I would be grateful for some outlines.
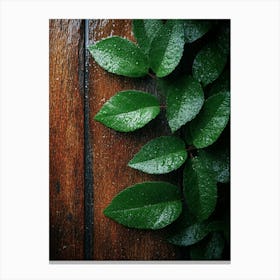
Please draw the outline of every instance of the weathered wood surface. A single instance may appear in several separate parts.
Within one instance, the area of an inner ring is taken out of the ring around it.
[[[78,260],[84,258],[84,151],[84,110],[83,105],[84,101],[83,94],[83,54],[84,48],[82,20],[50,20],[49,25],[49,87],[50,101],[49,105],[50,139],[49,143],[50,193],[50,260]]]
[[[167,126],[163,117],[164,113],[154,121],[138,131],[131,133],[122,133],[116,132],[93,120],[93,118],[107,100],[117,92],[121,90],[132,89],[137,89],[146,91],[156,93],[156,89],[154,81],[149,77],[138,79],[126,78],[108,73],[96,64],[91,57],[89,68],[90,125],[91,129],[91,138],[93,150],[94,199],[93,259],[98,260],[170,260],[179,258],[179,251],[172,246],[164,242],[159,232],[134,230],[125,228],[104,216],[103,211],[117,193],[129,186],[133,184],[149,180],[167,180],[172,182],[176,182],[177,178],[168,176],[154,176],[148,175],[128,167],[127,163],[140,148],[144,144],[153,138],[168,133]],[[133,40],[131,20],[91,20],[89,26],[89,43],[92,43],[108,36],[117,35]]]

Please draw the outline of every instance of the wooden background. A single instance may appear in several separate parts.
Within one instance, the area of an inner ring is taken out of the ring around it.
[[[107,73],[96,64],[86,49],[87,45],[109,36],[118,35],[136,41],[133,37],[131,20],[50,20],[49,70],[50,80],[50,220],[50,260],[178,260],[184,258],[184,253],[176,247],[166,243],[163,239],[161,231],[143,231],[126,228],[105,217],[103,211],[117,193],[130,185],[148,180],[166,180],[177,184],[177,174],[161,176],[152,176],[127,167],[127,163],[144,143],[159,135],[166,135],[170,133],[164,118],[164,112],[155,120],[143,128],[135,132],[126,134],[114,131],[93,120],[94,116],[108,99],[118,91],[128,89],[137,89],[151,92],[157,95],[155,82],[149,77],[139,79],[127,78]]]

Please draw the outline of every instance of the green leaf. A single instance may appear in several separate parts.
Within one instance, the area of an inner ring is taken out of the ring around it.
[[[198,242],[204,238],[208,235],[209,231],[207,227],[207,223],[205,222],[201,222],[203,223],[197,223],[190,225],[186,226],[182,226],[180,229],[167,237],[167,241],[172,244],[180,246],[189,246]]]
[[[161,20],[153,19],[149,19],[147,20],[133,20],[133,32],[138,44],[145,54],[149,55],[150,46],[152,41],[160,29],[163,25],[162,21]]]
[[[199,156],[204,163],[207,169],[215,175],[215,180],[218,182],[225,183],[229,182],[230,177],[230,173],[229,168],[230,170],[229,150],[228,149],[220,150],[222,149],[216,150],[212,150],[208,149],[206,150],[199,150],[198,153]]]
[[[185,20],[184,23],[184,29],[185,39],[186,43],[191,43],[195,41],[207,33],[212,26],[212,21],[208,20]]]
[[[101,109],[96,115],[94,119],[102,123],[106,126],[113,129],[118,131],[125,132],[133,131],[142,127],[157,116],[160,111],[159,103],[155,96],[144,92],[131,90],[119,92],[105,103]]]
[[[194,60],[193,67],[193,74],[194,78],[198,80],[200,82],[205,86],[210,83],[217,79],[223,70],[227,61],[227,56],[226,56],[221,52],[220,51],[216,44],[210,44],[206,46],[197,54],[197,55]]]
[[[211,86],[209,93],[209,96],[219,93],[226,92],[230,92],[230,76],[229,69],[226,68],[223,72],[219,77],[217,80],[215,80]]]
[[[208,146],[214,143],[219,137],[222,132],[226,126],[228,122],[230,113],[230,97],[228,92],[226,93],[221,93],[214,95],[210,97],[205,101],[204,105],[201,110],[197,117],[190,123],[190,129],[194,146],[198,148],[203,148]]]
[[[125,226],[134,228],[145,229],[159,229],[168,225],[177,219],[182,210],[182,205],[178,188],[174,185],[164,182],[144,182],[146,183],[137,184],[127,188],[121,192],[114,198],[109,206],[104,210],[104,214],[108,217]]]
[[[213,232],[209,241],[205,242],[205,239],[201,242],[196,244],[190,248],[190,253],[192,261],[193,260],[220,260],[222,259],[222,255],[225,243],[224,239],[221,233],[217,232]]]
[[[203,239],[211,232],[224,230],[224,223],[221,221],[207,221],[197,222],[196,219],[190,211],[188,207],[183,207],[181,214],[177,220],[169,226],[166,232],[166,239],[169,243],[180,246],[188,246],[197,243]]]
[[[201,85],[190,76],[181,78],[181,79],[168,88],[167,95],[167,110],[166,110],[168,122],[172,132],[174,132],[182,126],[194,118],[198,113],[203,105],[204,99],[203,89],[202,89]]]
[[[194,60],[192,70],[194,78],[200,82],[205,86],[210,83],[217,79],[222,72],[226,64],[229,51],[229,28],[225,29],[221,29],[221,31],[217,37],[216,41],[211,42],[205,46],[199,51]]]
[[[225,243],[225,241],[221,233],[217,232],[213,232],[212,235],[210,242],[209,242],[204,254],[205,258],[205,259],[214,260],[218,260],[222,259],[222,254],[224,249]]]
[[[107,71],[112,73],[129,77],[140,77],[144,76],[148,73],[149,65],[148,60],[146,56],[139,47],[130,41],[126,39],[117,36],[113,36],[102,40],[93,45],[90,45],[88,48],[91,54],[99,65]]]
[[[187,155],[184,142],[180,138],[173,136],[162,136],[152,140],[143,146],[141,149],[133,158],[127,165],[133,168],[137,169],[150,174],[159,174],[168,173],[178,168],[186,161]]]
[[[184,32],[183,25],[182,21],[178,20],[168,20],[162,27],[158,32],[151,44],[150,53],[150,62],[152,70],[154,71],[157,77],[162,77],[166,76],[172,72],[176,67],[178,65],[183,54],[184,46]]]
[[[204,163],[201,158],[195,157],[189,160],[188,160],[184,170],[183,179],[183,187],[186,200],[188,206],[190,210],[196,217],[198,221],[202,221],[207,219],[211,214],[214,210],[216,205],[217,199],[217,187],[215,179],[212,173],[206,168]]]

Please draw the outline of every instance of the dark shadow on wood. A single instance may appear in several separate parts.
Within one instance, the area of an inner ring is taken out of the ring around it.
[[[85,260],[91,260],[93,253],[93,191],[93,175],[92,171],[93,169],[92,164],[93,164],[92,160],[93,156],[92,153],[91,138],[90,127],[89,104],[89,78],[88,74],[89,60],[89,53],[87,49],[88,41],[88,32],[89,34],[88,25],[88,20],[83,20],[84,38],[84,99],[84,118],[85,122],[84,125],[84,140],[85,148],[84,146],[85,156],[84,154],[85,162],[85,207],[84,205],[85,213],[85,222],[84,245],[84,256]]]

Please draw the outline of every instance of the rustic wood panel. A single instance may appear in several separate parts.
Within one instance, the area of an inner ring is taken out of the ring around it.
[[[84,259],[83,241],[84,237],[84,134],[83,81],[83,53],[84,49],[83,32],[83,24],[81,20],[50,20],[49,25],[49,76],[50,98],[49,108],[50,114],[50,139],[49,143],[50,159],[50,260],[67,260]]]
[[[167,180],[173,182],[177,182],[177,177],[163,176],[151,176],[127,167],[127,163],[143,144],[155,137],[169,133],[163,114],[144,128],[132,133],[119,133],[107,128],[98,122],[93,121],[94,116],[105,102],[107,100],[118,91],[129,89],[137,89],[156,93],[155,83],[150,77],[138,79],[126,78],[107,73],[96,64],[91,57],[89,67],[89,92],[91,140],[93,149],[94,200],[93,259],[98,260],[163,260],[180,259],[180,252],[174,247],[164,242],[161,236],[161,232],[145,231],[127,229],[107,218],[102,214],[104,209],[118,192],[130,185],[148,180]],[[91,20],[89,26],[89,42],[92,43],[102,38],[113,35],[119,35],[133,40],[131,29],[131,20]]]

